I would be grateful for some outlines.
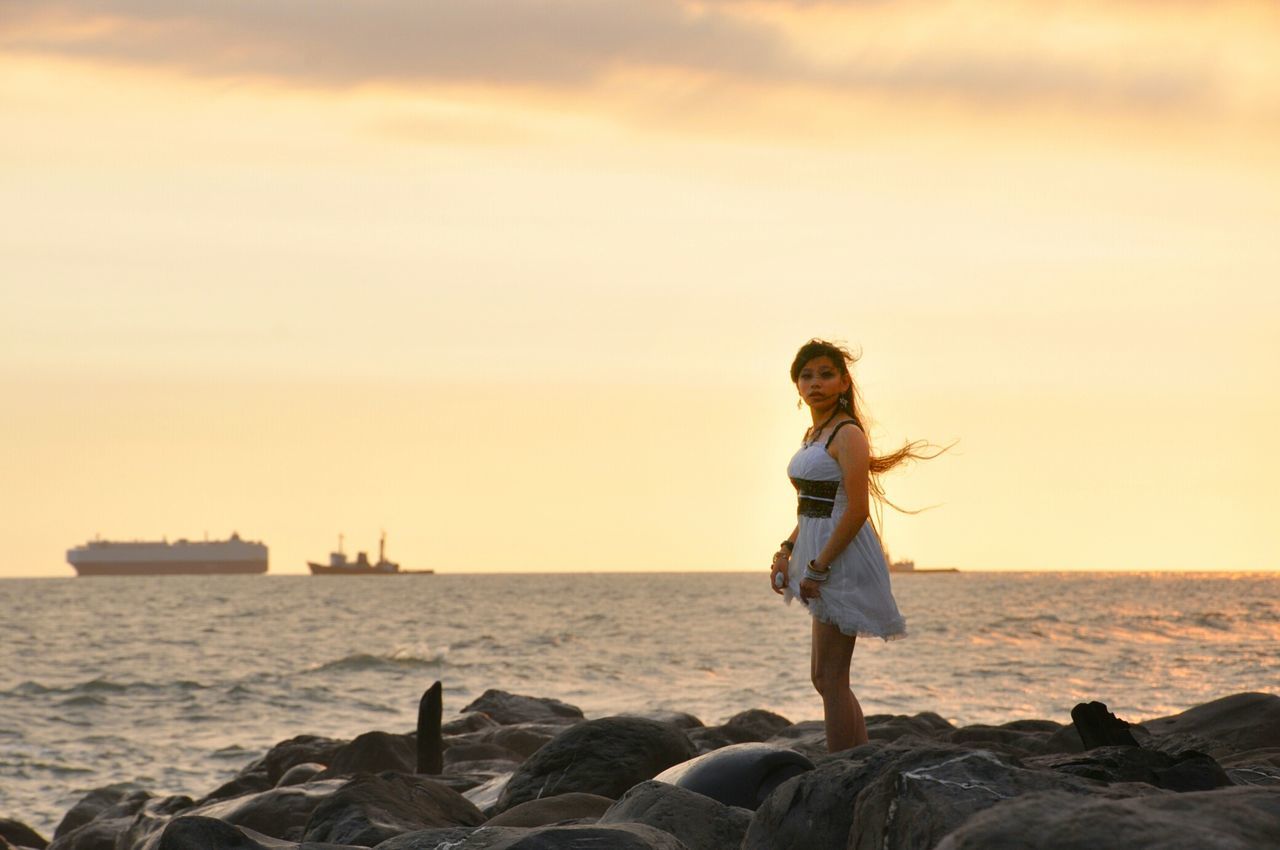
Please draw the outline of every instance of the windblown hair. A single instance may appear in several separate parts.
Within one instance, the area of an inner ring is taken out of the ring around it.
[[[843,346],[825,340],[814,338],[800,348],[791,366],[790,376],[793,383],[797,383],[804,365],[815,358],[825,357],[839,370],[840,374],[850,379],[850,388],[842,394],[839,402],[841,409],[848,413],[867,438],[869,447],[871,442],[865,405],[849,369],[859,358]],[[951,447],[937,447],[923,440],[908,441],[899,449],[879,456],[871,448],[869,470],[869,492],[877,508],[877,519],[882,520],[882,505],[886,504],[903,513],[916,514],[921,510],[910,510],[897,505],[887,498],[880,479],[883,474],[908,462],[934,458]]]

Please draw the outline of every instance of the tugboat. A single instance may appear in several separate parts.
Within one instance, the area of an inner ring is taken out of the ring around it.
[[[385,559],[385,531],[380,538],[379,558],[376,563],[370,563],[367,554],[362,551],[358,553],[354,562],[348,560],[343,550],[343,536],[339,535],[338,550],[330,553],[329,565],[307,562],[312,575],[387,575],[402,574],[399,564]]]

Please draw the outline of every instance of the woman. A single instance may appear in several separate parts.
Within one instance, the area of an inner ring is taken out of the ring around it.
[[[813,421],[787,471],[798,492],[798,524],[775,555],[771,567],[772,587],[789,603],[797,596],[812,614],[811,674],[814,686],[822,697],[828,750],[834,752],[867,743],[868,735],[861,706],[849,686],[850,666],[857,635],[873,635],[887,640],[905,636],[906,628],[891,591],[888,566],[869,514],[870,498],[886,502],[877,476],[908,460],[934,456],[920,453],[923,443],[910,443],[891,455],[873,456],[863,425],[858,397],[848,368],[855,358],[844,348],[816,338],[800,348],[789,372],[803,403],[808,405]]]

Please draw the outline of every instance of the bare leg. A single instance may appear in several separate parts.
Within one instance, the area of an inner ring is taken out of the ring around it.
[[[826,737],[829,752],[836,752],[866,743],[869,739],[861,706],[850,688],[850,668],[856,637],[843,634],[836,626],[822,623],[813,619],[811,654],[811,674],[813,683],[823,700]]]

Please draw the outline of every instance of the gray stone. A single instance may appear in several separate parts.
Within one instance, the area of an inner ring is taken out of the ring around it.
[[[584,820],[597,821],[615,802],[609,798],[586,793],[570,793],[523,802],[487,820],[486,826],[535,827],[559,823],[572,820]]]
[[[420,776],[386,772],[375,775],[361,774],[349,781],[315,808],[306,825],[303,835],[304,840],[371,847],[398,834],[435,827],[478,826],[485,820],[480,811],[457,792],[436,781]]]
[[[219,819],[235,825],[243,826],[273,838],[291,841],[298,840],[313,811],[325,800],[334,794],[345,782],[340,779],[329,779],[280,788],[206,804],[188,811],[187,815]]]
[[[673,725],[686,731],[704,726],[703,721],[694,715],[686,712],[669,710],[651,710],[640,712],[629,712],[623,716],[633,716]]]
[[[662,772],[655,779],[707,796],[724,804],[754,810],[781,784],[794,776],[813,769],[814,765],[807,757],[787,748],[765,743],[742,743],[728,746],[681,763]]]
[[[486,826],[476,830],[449,850],[689,850],[681,842],[669,833],[641,824],[626,823],[609,825],[559,825],[528,829]]]
[[[704,795],[665,783],[650,780],[637,785],[628,791],[601,816],[598,824],[640,823],[665,831],[676,837],[690,850],[720,850],[740,847],[751,818],[751,811],[725,805]]]
[[[271,784],[275,785],[284,774],[295,765],[310,763],[330,764],[334,754],[348,742],[311,735],[302,735],[277,743],[266,754],[246,767],[241,773],[249,773],[264,769]]]
[[[1260,788],[1227,788],[1213,791],[1178,794],[1160,794],[1124,799],[1105,799],[1054,792],[1029,795],[1001,803],[978,813],[938,843],[936,850],[1122,850],[1274,850],[1280,839],[1280,790]]]
[[[482,712],[498,723],[503,725],[528,722],[551,722],[572,723],[585,717],[579,708],[555,699],[518,695],[495,689],[488,689],[478,698],[463,708],[461,713]]]
[[[1141,727],[1155,737],[1188,736],[1194,739],[1192,749],[1199,749],[1216,758],[1255,749],[1280,747],[1280,696],[1267,693],[1242,693],[1211,701],[1176,715],[1142,722]],[[1201,745],[1200,741],[1212,742],[1207,746]]]
[[[445,828],[435,828],[404,833],[388,839],[377,845],[374,850],[454,850],[460,846],[462,842],[474,832],[485,827],[447,827]]]
[[[672,726],[634,717],[610,717],[580,723],[567,729],[545,745],[516,769],[499,798],[497,809],[503,810],[528,800],[571,792],[591,793],[616,799],[635,784],[653,777],[670,766],[687,760],[694,755],[693,745],[682,731]]]
[[[1209,790],[1234,784],[1221,767],[1209,757],[1199,753],[1186,753],[1175,756],[1159,751],[1121,745],[1094,748],[1080,754],[1057,754],[1026,759],[1026,765],[1045,768],[1106,783],[1127,782],[1143,782],[1157,787],[1180,792]]]
[[[324,772],[326,766],[319,763],[302,763],[289,768],[278,780],[275,787],[284,787],[301,784],[315,780]]]
[[[127,815],[132,816],[151,795],[133,783],[119,783],[91,790],[66,812],[54,832],[55,840],[72,831],[87,824],[108,810],[116,810],[116,817]]]
[[[361,773],[377,773],[387,771],[412,774],[417,770],[417,746],[414,736],[372,731],[361,735],[334,751],[327,762],[327,767],[319,778],[333,778]]]
[[[471,733],[498,726],[497,722],[486,714],[478,711],[460,715],[461,716],[443,724],[441,728],[442,734],[446,736],[453,736]]]
[[[0,836],[9,841],[11,844],[36,850],[43,850],[47,847],[49,842],[32,828],[19,821],[7,818],[0,818]]]

